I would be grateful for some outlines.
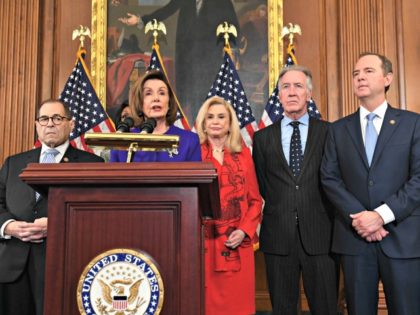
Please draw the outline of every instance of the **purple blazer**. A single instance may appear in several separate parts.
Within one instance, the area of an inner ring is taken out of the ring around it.
[[[180,140],[177,154],[172,154],[171,158],[168,152],[162,151],[157,151],[153,152],[149,151],[139,151],[134,153],[132,160],[132,162],[172,162],[195,161],[201,161],[201,147],[199,141],[198,135],[192,132],[181,129],[173,125],[171,125],[165,135],[176,135],[180,136]],[[115,150],[111,150],[110,162],[126,162],[127,158],[127,151]],[[134,128],[130,131],[134,133],[139,133],[139,128]]]

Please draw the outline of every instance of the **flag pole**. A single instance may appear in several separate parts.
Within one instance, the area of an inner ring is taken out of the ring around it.
[[[80,26],[78,29],[74,29],[72,33],[72,40],[74,40],[78,37],[80,42],[79,49],[84,48],[84,42],[86,38],[87,37],[91,38],[91,33],[89,28],[85,26],[81,25]]]
[[[233,52],[232,52],[229,39],[230,39],[230,36],[237,37],[237,32],[236,28],[233,24],[229,24],[229,23],[225,21],[217,26],[216,32],[216,36],[223,35],[224,41],[224,52],[225,52],[229,55],[232,60],[234,60]]]
[[[72,36],[73,40],[80,39],[80,44],[76,56],[77,56],[75,65],[64,86],[60,94],[59,99],[68,106],[72,114],[75,127],[71,132],[70,137],[70,142],[73,146],[86,151],[92,151],[86,144],[84,140],[85,133],[90,132],[100,132],[105,133],[110,132],[114,132],[115,128],[114,124],[108,116],[96,93],[89,70],[84,60],[87,51],[84,46],[84,42],[90,35],[90,29],[81,25],[79,29],[74,29]],[[97,154],[100,155],[99,151]]]
[[[180,112],[182,119],[181,123],[184,128],[187,127],[189,131],[191,128],[189,123],[186,117],[175,91],[171,85],[168,75],[164,66],[163,60],[160,53],[160,47],[158,43],[158,39],[159,33],[166,35],[166,28],[163,22],[160,22],[154,19],[145,25],[145,34],[151,31],[154,38],[154,42],[152,46],[152,51],[154,51],[158,60],[158,64],[161,65],[160,70],[162,71],[166,78],[170,88],[173,92],[174,97],[175,101],[178,105],[178,111]],[[153,57],[153,52],[152,55]],[[152,59],[151,62],[152,64]]]

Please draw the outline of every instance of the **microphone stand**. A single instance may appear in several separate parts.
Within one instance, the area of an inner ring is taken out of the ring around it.
[[[156,126],[156,120],[153,118],[145,120],[141,125],[140,128],[140,134],[151,134]],[[131,163],[132,161],[133,156],[133,152],[136,152],[138,148],[138,143],[131,143],[128,149],[128,151],[126,163]]]
[[[127,156],[126,163],[131,163],[134,158],[134,153],[138,151],[167,151],[171,158],[174,154],[178,154],[179,136],[175,135],[153,135],[152,132],[156,125],[156,121],[153,119],[146,120],[140,127],[140,133],[133,133],[127,132],[134,123],[131,117],[127,117],[119,126],[117,133],[85,133],[85,142],[90,146],[112,148],[116,150],[127,150]]]
[[[138,148],[138,143],[131,143],[128,149],[128,151],[126,163],[131,163],[132,161],[133,156],[133,152],[136,152]]]

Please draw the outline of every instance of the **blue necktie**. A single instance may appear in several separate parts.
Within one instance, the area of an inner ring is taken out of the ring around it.
[[[298,121],[294,121],[289,123],[293,127],[293,131],[291,139],[290,148],[289,166],[291,170],[295,177],[299,176],[300,175],[303,159],[301,139],[299,127],[300,122]]]
[[[44,155],[40,163],[56,163],[55,158],[59,153],[59,151],[55,149],[47,149],[49,150],[45,151]],[[40,195],[37,191],[36,194],[36,200],[37,202],[40,197]]]
[[[372,160],[374,153],[378,135],[373,123],[373,119],[377,116],[375,113],[371,113],[366,116],[367,122],[365,136],[365,149],[369,166],[371,165]]]

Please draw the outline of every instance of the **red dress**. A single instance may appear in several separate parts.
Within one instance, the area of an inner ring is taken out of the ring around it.
[[[262,201],[259,191],[253,161],[249,149],[245,147],[242,152],[230,154],[225,148],[223,166],[213,157],[212,152],[208,145],[204,144],[201,147],[203,161],[212,162],[217,170],[219,183],[222,218],[215,220],[204,220],[205,230],[205,315],[249,315],[255,313],[255,278],[253,241],[257,227],[261,220]],[[241,229],[246,235],[241,245],[233,250],[223,245],[231,232],[236,229]]]

